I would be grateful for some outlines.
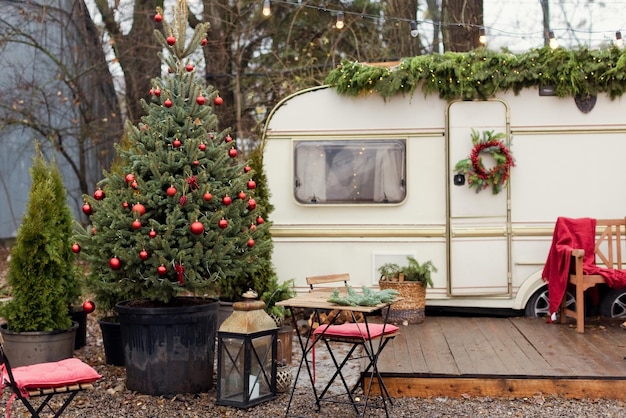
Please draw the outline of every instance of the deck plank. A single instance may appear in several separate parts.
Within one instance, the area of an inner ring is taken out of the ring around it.
[[[591,322],[584,334],[579,334],[570,325],[548,324],[541,318],[483,318],[427,317],[424,323],[400,327],[401,333],[382,354],[378,365],[387,387],[394,396],[446,396],[457,397],[462,395],[483,396],[530,396],[535,393],[551,394],[571,398],[601,398],[626,400],[626,394],[621,390],[626,384],[626,333],[616,321]]]

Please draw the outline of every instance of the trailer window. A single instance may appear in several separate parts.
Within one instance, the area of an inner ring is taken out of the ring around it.
[[[338,140],[336,141],[297,141],[294,146],[295,196],[298,202],[308,204],[366,203],[399,203],[405,198],[406,149],[405,140]]]

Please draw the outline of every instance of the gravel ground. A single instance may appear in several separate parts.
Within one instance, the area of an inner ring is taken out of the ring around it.
[[[95,317],[89,316],[87,346],[76,351],[76,355],[96,368],[103,377],[96,385],[95,390],[81,393],[77,396],[63,415],[67,418],[80,417],[114,417],[137,418],[168,417],[283,417],[289,397],[287,393],[281,393],[276,399],[246,410],[215,405],[216,395],[215,390],[199,394],[186,394],[169,397],[160,397],[138,394],[125,389],[125,368],[105,365],[100,331]],[[457,398],[396,398],[390,409],[390,417],[550,417],[626,417],[626,402],[598,399],[578,401],[536,394],[533,398],[478,398],[461,395]],[[335,404],[324,404],[320,413],[316,413],[312,393],[298,388],[289,413],[306,417],[329,417],[338,418],[355,416],[354,410],[347,405]],[[322,382],[333,370],[326,350],[321,346],[316,353],[316,371],[318,382]],[[11,417],[28,417],[25,408],[16,400],[11,409]],[[368,409],[368,417],[385,417],[383,409]],[[5,389],[1,398],[0,407],[4,413],[10,390]],[[298,356],[295,341],[292,365],[294,377]],[[357,376],[358,370],[353,370],[346,375]],[[298,387],[303,387],[304,382],[300,379]],[[358,367],[354,361],[353,369]]]
[[[62,415],[66,418],[109,418],[113,417],[136,418],[255,417],[271,418],[284,416],[289,397],[289,393],[282,393],[274,400],[246,410],[215,405],[216,395],[215,390],[199,394],[186,394],[169,397],[159,397],[137,394],[125,388],[125,368],[105,364],[100,330],[95,317],[91,314],[88,318],[87,346],[75,352],[76,356],[92,365],[104,377],[95,384],[95,390],[80,393]],[[479,398],[460,395],[454,398],[396,398],[389,410],[390,417],[543,417],[549,418],[562,417],[626,417],[626,402],[600,399],[571,400],[538,394],[531,398]],[[291,406],[290,416],[343,418],[356,416],[350,406],[338,404],[324,404],[321,411],[316,414],[312,391],[297,389]],[[316,353],[316,371],[318,382],[322,382],[333,370],[326,350],[320,347]],[[11,416],[15,418],[28,417],[28,412],[17,400],[11,408]],[[0,246],[0,284],[4,279],[6,259],[6,249]],[[10,390],[5,389],[0,400],[0,412],[5,413]],[[368,409],[367,417],[385,417],[383,409]],[[356,361],[347,374],[354,377],[358,376]],[[294,341],[293,366],[298,361],[297,343]],[[297,388],[303,387],[302,375]],[[294,377],[296,367],[292,366]]]

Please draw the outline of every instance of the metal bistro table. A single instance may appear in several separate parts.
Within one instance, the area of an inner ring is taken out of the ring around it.
[[[392,401],[377,367],[377,361],[384,347],[395,335],[395,330],[392,334],[384,332],[386,327],[392,328],[387,322],[389,310],[385,308],[402,299],[398,297],[391,302],[378,304],[374,306],[344,306],[326,301],[331,295],[327,292],[312,292],[307,294],[303,294],[287,300],[277,302],[278,306],[283,306],[291,311],[294,326],[297,331],[297,320],[294,314],[294,308],[301,308],[313,310],[314,318],[319,323],[320,312],[335,310],[349,311],[356,326],[357,321],[354,313],[362,313],[364,330],[360,329],[362,334],[345,338],[339,337],[332,332],[334,322],[339,315],[334,316],[328,326],[320,333],[313,337],[313,330],[307,333],[305,337],[297,332],[300,347],[302,351],[302,355],[294,381],[286,410],[285,417],[298,415],[290,415],[290,409],[302,367],[306,365],[312,390],[315,397],[317,412],[321,410],[321,402],[347,403],[353,406],[357,416],[364,416],[367,409],[373,382],[376,377],[382,400],[382,405],[375,406],[384,409],[387,417],[389,417],[387,404],[391,405]],[[336,370],[323,390],[319,393],[315,386],[315,378],[311,368],[312,360],[308,360],[308,355],[318,342],[324,340]],[[353,388],[349,388],[342,372],[342,368],[350,358],[352,353],[359,346],[363,347],[369,363],[364,372],[369,374],[363,389],[363,401],[354,395],[361,379],[356,384]],[[325,396],[328,390],[338,376],[341,380],[349,401],[340,401],[332,400]],[[343,361],[338,362],[327,340],[353,344]],[[369,333],[374,326],[368,320],[368,316],[382,312],[382,333],[380,324],[376,324],[380,337]]]

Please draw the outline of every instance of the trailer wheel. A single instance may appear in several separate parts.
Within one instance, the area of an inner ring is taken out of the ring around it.
[[[542,317],[550,315],[549,308],[549,297],[547,284],[536,291],[530,298],[525,309],[525,316],[530,317]],[[575,309],[575,298],[568,290],[565,295],[566,299],[566,306],[570,309]]]
[[[600,305],[600,312],[602,316],[609,318],[626,318],[626,289],[610,289],[602,299]]]

